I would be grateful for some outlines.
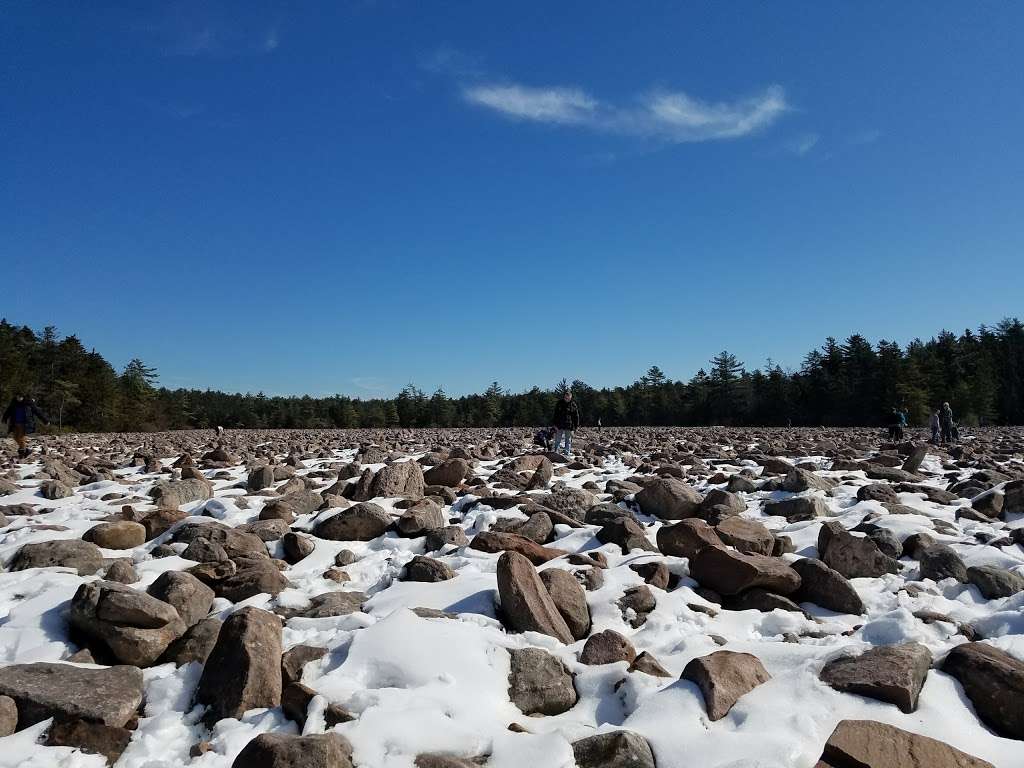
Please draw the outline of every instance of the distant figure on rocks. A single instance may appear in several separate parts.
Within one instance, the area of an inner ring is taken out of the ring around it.
[[[954,441],[955,428],[952,409],[948,402],[944,402],[940,414],[940,420],[942,435],[942,443],[950,443]]]
[[[553,425],[556,430],[554,445],[554,450],[558,452],[560,443],[564,444],[561,452],[568,457],[571,453],[572,445],[572,434],[580,425],[580,414],[577,406],[570,391],[566,391],[556,405],[553,418]]]
[[[893,406],[889,419],[889,442],[897,442],[902,440],[902,424],[905,423],[905,416],[899,408]]]
[[[937,409],[932,412],[930,419],[931,435],[931,442],[934,444],[939,444],[941,436],[941,422],[939,409]]]
[[[29,396],[22,394],[13,398],[2,417],[2,421],[8,424],[8,432],[12,434],[18,446],[18,457],[23,458],[28,456],[30,452],[27,446],[27,436],[35,431],[35,418],[39,418],[45,425],[50,423],[36,405],[34,400]]]
[[[216,428],[216,434],[218,438],[222,438],[224,431],[224,427],[219,425]]]
[[[552,447],[552,444],[556,431],[554,427],[540,429],[534,436],[534,444],[544,448],[545,451],[550,451]]]

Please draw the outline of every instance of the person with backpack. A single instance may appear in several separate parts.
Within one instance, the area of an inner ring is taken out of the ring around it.
[[[8,432],[12,435],[18,446],[18,458],[26,458],[30,452],[27,446],[27,437],[36,431],[35,419],[37,418],[45,424],[49,424],[49,421],[36,405],[34,399],[24,394],[20,394],[13,398],[2,417],[2,421],[8,424]]]
[[[558,453],[560,443],[563,444],[562,454],[569,457],[572,447],[572,434],[580,425],[580,414],[577,406],[573,399],[571,391],[566,391],[556,405],[552,421],[556,430],[554,444],[554,450]]]

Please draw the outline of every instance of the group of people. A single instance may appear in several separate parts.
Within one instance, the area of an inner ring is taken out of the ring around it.
[[[534,437],[534,443],[542,447],[547,451],[559,452],[566,456],[571,455],[573,434],[580,424],[580,414],[571,392],[566,391],[556,405],[552,419],[551,426],[537,432]]]
[[[950,404],[946,402],[940,407],[935,409],[930,416],[931,442],[935,444],[945,444],[959,442],[959,433]],[[908,420],[906,409],[901,406],[893,408],[889,418],[889,425],[888,430],[890,443],[903,441]]]
[[[24,394],[19,394],[13,398],[3,414],[2,421],[8,425],[8,433],[12,435],[18,446],[18,458],[26,458],[30,452],[27,442],[28,435],[36,431],[36,418],[48,425],[49,421],[40,410],[31,396]]]
[[[953,417],[953,413],[949,403],[945,402],[942,407],[935,410],[930,417],[931,437],[931,442],[938,444],[954,443],[959,441],[959,431]]]

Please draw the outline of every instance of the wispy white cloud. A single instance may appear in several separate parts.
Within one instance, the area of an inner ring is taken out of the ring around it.
[[[598,102],[579,89],[554,87],[548,88],[533,88],[516,84],[506,85],[489,84],[468,87],[463,90],[463,97],[471,103],[486,107],[510,117],[532,121],[565,124],[575,124],[586,123],[595,119]]]
[[[578,87],[534,87],[513,83],[480,83],[462,86],[462,97],[469,103],[486,108],[512,119],[560,125],[576,125],[596,131],[653,138],[678,143],[736,138],[752,134],[771,125],[789,109],[782,86],[773,85],[754,95],[729,101],[712,102],[701,100],[680,91],[656,90],[642,94],[630,104],[616,104],[600,100]]]
[[[804,133],[794,138],[786,144],[786,150],[798,156],[804,156],[811,152],[819,143],[821,137],[816,133]]]

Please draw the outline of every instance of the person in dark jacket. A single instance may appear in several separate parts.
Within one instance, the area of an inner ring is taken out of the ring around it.
[[[22,458],[29,456],[29,450],[27,446],[27,436],[35,431],[35,419],[37,418],[45,424],[49,424],[48,420],[36,405],[34,400],[29,396],[22,394],[15,397],[4,412],[1,420],[8,424],[8,432],[12,434],[18,446],[18,455]]]
[[[543,447],[545,451],[550,451],[552,446],[552,442],[554,438],[556,431],[554,427],[547,428],[544,428],[535,433],[534,438],[534,444],[538,446]]]
[[[942,433],[942,440],[945,444],[954,442],[954,432],[955,428],[952,410],[949,403],[945,401],[940,412],[940,421]]]
[[[565,456],[571,455],[572,443],[572,434],[580,425],[580,414],[571,392],[566,391],[556,405],[552,421],[556,431],[554,443],[554,450],[558,453],[560,443],[565,443],[562,452]]]

